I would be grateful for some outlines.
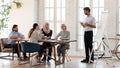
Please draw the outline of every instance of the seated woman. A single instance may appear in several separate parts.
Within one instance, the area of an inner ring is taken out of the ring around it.
[[[51,39],[52,34],[52,30],[50,30],[49,26],[50,25],[46,22],[43,27],[42,30],[43,33],[45,37],[46,36],[47,39]],[[45,42],[43,43],[44,49],[49,48],[48,51],[48,55],[51,56],[52,54],[52,49],[51,45],[52,47],[51,43],[47,42]],[[46,56],[45,54],[42,60],[45,61],[46,61]],[[49,56],[47,59],[48,63],[51,58]],[[45,51],[44,51],[45,53],[47,52]]]
[[[69,40],[70,38],[70,33],[71,32],[67,31],[67,28],[65,24],[62,24],[61,27],[62,31],[60,31],[56,37],[57,40],[59,36],[60,38],[60,40]],[[61,54],[63,57],[64,49],[64,45],[60,45],[62,44],[58,45],[57,49],[58,59],[58,63],[62,63],[60,62],[61,60]],[[66,49],[69,49],[69,44],[67,44]]]
[[[44,36],[40,30],[40,28],[38,24],[36,22],[34,25],[33,23],[33,27],[29,32],[28,37],[30,38],[30,42],[36,43],[40,43],[37,41],[43,39]],[[43,48],[42,44],[37,44],[40,45],[40,51],[38,52],[39,54],[37,58],[39,59],[37,60],[41,62],[41,58],[43,53]]]

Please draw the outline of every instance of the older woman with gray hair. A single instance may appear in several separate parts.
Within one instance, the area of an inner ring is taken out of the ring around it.
[[[70,38],[70,33],[71,32],[67,31],[67,28],[65,24],[62,24],[61,27],[62,32],[61,30],[56,37],[56,39],[60,38],[60,40],[69,40]],[[64,51],[64,45],[60,44],[59,44],[57,48],[58,61],[58,64],[61,63],[61,54],[63,57]],[[67,44],[66,49],[69,49],[69,44]]]

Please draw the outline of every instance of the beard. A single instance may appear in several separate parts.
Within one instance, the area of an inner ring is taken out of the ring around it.
[[[14,32],[18,32],[18,30],[14,30]]]
[[[85,15],[88,15],[86,12]]]

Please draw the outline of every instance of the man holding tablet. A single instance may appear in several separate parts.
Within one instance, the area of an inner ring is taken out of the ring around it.
[[[86,7],[82,10],[84,10],[84,14],[87,15],[87,16],[84,22],[80,24],[84,27],[85,32],[84,30],[84,36],[85,50],[86,56],[84,60],[83,60],[80,62],[87,63],[89,62],[89,56],[90,58],[89,54],[90,55],[89,53],[91,53],[93,46],[92,44],[93,40],[93,28],[96,28],[95,18],[90,14],[90,8],[88,7]],[[93,52],[90,60],[94,61],[94,52]],[[92,63],[92,62],[91,61],[91,63]]]

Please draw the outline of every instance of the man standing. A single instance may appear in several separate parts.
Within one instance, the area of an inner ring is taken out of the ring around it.
[[[85,51],[86,55],[85,59],[80,62],[87,63],[89,62],[89,56],[90,58],[89,54],[92,50],[93,46],[92,47],[93,37],[93,28],[96,28],[95,19],[90,13],[90,8],[88,7],[86,7],[82,10],[84,10],[84,14],[88,16],[87,17],[85,21],[83,21],[85,22],[80,24],[84,27],[85,30],[84,35]],[[94,54],[93,52],[90,60],[94,61]]]

